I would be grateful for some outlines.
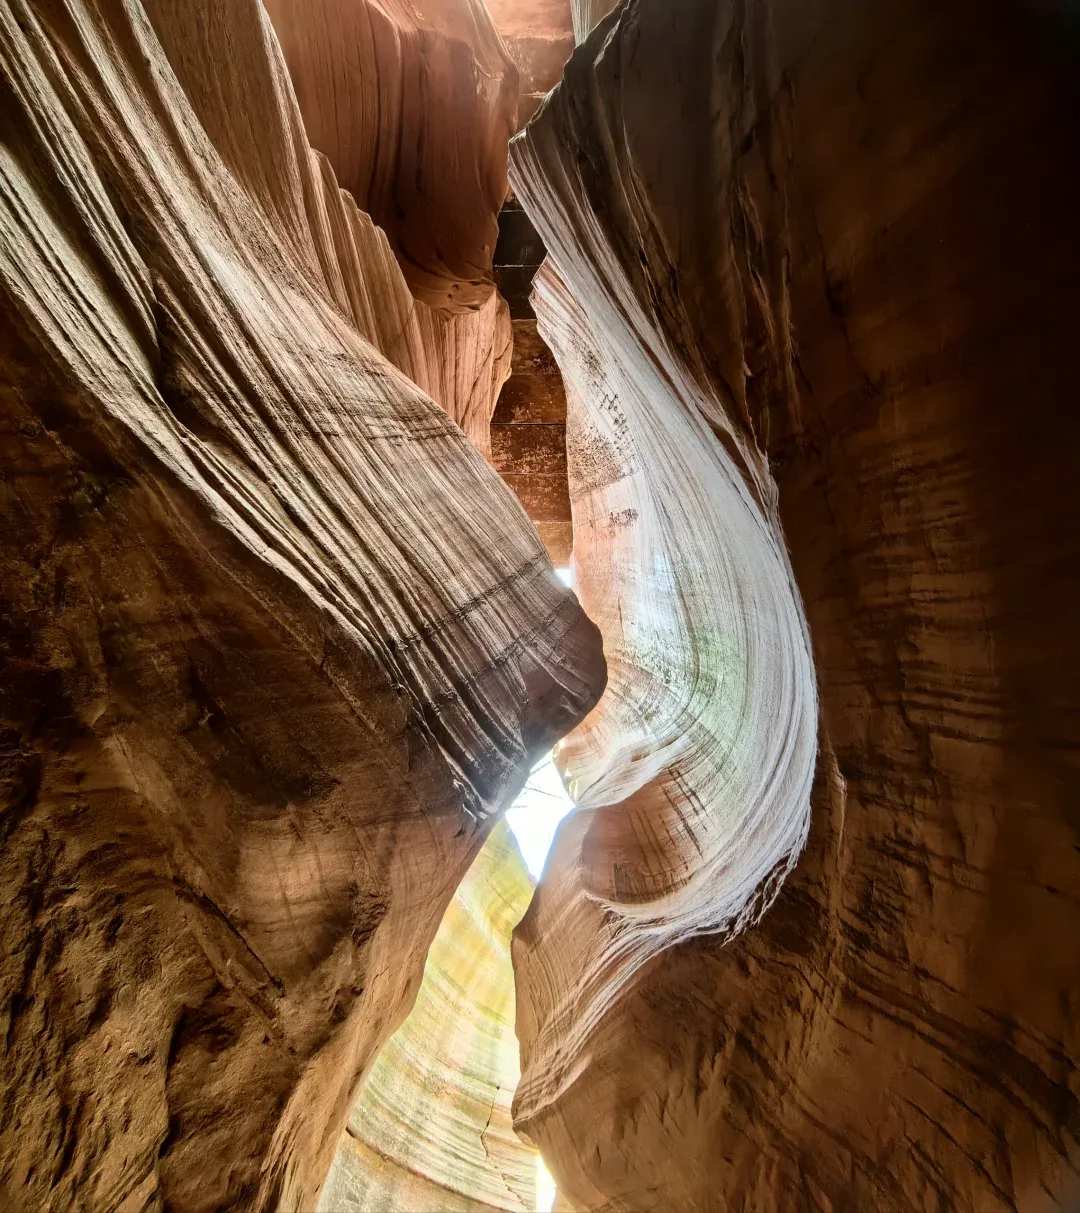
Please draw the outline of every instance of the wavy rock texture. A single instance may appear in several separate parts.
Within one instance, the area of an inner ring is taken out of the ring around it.
[[[1044,9],[996,4],[626,0],[575,54],[562,84],[512,150],[511,179],[555,262],[538,287],[540,324],[568,380],[568,445],[580,595],[604,632],[612,673],[606,697],[559,755],[585,811],[566,821],[514,946],[523,1070],[515,1123],[540,1145],[568,1203],[593,1210],[1053,1210],[1074,1208],[1080,1120],[1078,1058],[1077,619],[1080,575],[1072,326],[1079,269],[1075,32]],[[812,638],[821,710],[808,849],[758,926],[729,941],[719,909],[737,904],[754,812],[765,834],[784,824],[797,846],[812,703],[796,598],[783,578],[785,541]]]
[[[362,1088],[322,1197],[321,1208],[329,1212],[447,1213],[451,1210],[534,1210],[536,1203],[536,1151],[515,1137],[509,1107],[519,1078],[518,1045],[514,1030],[514,980],[510,954],[510,933],[530,905],[533,883],[505,822],[494,828],[452,900],[429,952],[420,991],[409,1017],[385,1046]]]
[[[491,263],[497,235],[497,214],[506,192],[506,143],[516,127],[518,77],[481,0],[266,0],[266,7],[281,41],[311,144],[327,156],[341,184],[388,235],[414,296],[429,305],[455,311],[477,308],[494,292]]]
[[[321,192],[333,239],[328,266],[336,297],[360,334],[447,412],[485,456],[491,458],[490,423],[500,392],[511,372],[513,344],[512,326],[506,301],[495,292],[475,311],[454,313],[429,307],[412,296],[382,232],[346,192],[337,188],[329,163],[319,154],[312,159],[322,179]],[[342,272],[335,274],[334,256]]]
[[[512,335],[508,308],[493,287],[492,270],[499,207],[506,192],[506,143],[511,127],[516,81],[485,10],[473,0],[443,0],[426,8],[395,3],[271,0],[265,5],[281,39],[309,138],[318,151],[336,257],[342,266],[363,265],[364,273],[339,271],[332,254],[324,267],[339,300],[346,301],[358,331],[447,411],[487,457],[491,455],[488,423],[511,365]],[[387,255],[387,232],[401,269]]]
[[[0,448],[4,541],[0,549],[2,846],[0,853],[0,1189],[6,1209],[312,1209],[361,1077],[410,1006],[439,919],[498,811],[514,797],[531,760],[593,705],[604,677],[595,630],[553,576],[541,545],[507,489],[445,414],[360,335],[387,321],[389,260],[365,264],[377,237],[309,149],[286,70],[263,9],[255,1],[163,0],[100,6],[87,0],[0,1]]]
[[[536,305],[541,334],[554,351],[568,386],[567,442],[579,595],[604,635],[610,682],[602,704],[558,752],[578,813],[560,830],[551,871],[518,934],[519,1022],[527,1066],[517,1100],[524,1126],[581,1075],[580,1056],[610,1011],[656,955],[695,935],[740,930],[768,903],[805,842],[816,747],[817,705],[808,637],[774,509],[775,491],[760,452],[746,442],[634,297],[632,282],[611,250],[575,243],[578,229],[550,218],[567,212],[573,195],[560,195],[544,174],[546,156],[559,163],[558,119],[570,98],[560,91],[514,149],[514,188],[539,223],[555,266],[539,274]]]

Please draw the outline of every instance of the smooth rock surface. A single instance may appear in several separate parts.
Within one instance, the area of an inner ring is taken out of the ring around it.
[[[7,1209],[312,1209],[361,1077],[412,1003],[429,940],[497,812],[513,798],[531,761],[595,702],[604,678],[597,633],[555,578],[540,543],[509,491],[447,416],[376,348],[399,291],[386,244],[339,191],[326,161],[312,153],[267,15],[255,1],[163,0],[104,6],[82,0],[0,1],[0,490],[5,541],[0,549],[0,830],[0,1194]],[[418,325],[437,359],[447,330]]]
[[[935,1213],[1072,1210],[1080,1193],[1078,746],[1080,552],[1073,338],[1078,247],[1076,30],[1052,8],[1016,4],[625,0],[576,53],[563,83],[512,149],[512,182],[552,255],[537,294],[541,324],[569,383],[568,443],[579,593],[603,630],[612,670],[608,694],[558,756],[585,810],[566,821],[514,946],[523,1065],[515,1122],[541,1147],[567,1205],[594,1210],[929,1210]],[[804,783],[777,788],[758,748],[806,738],[806,726],[820,730],[807,850],[759,924],[732,939],[710,911],[729,902],[752,801],[725,798],[743,766],[777,795],[761,826],[800,819],[789,799]],[[804,602],[820,701],[820,726],[804,700],[793,731],[771,714],[802,678],[795,629],[761,630],[769,610]],[[785,600],[782,577],[755,587],[769,549],[779,571],[789,555],[798,594]],[[761,551],[732,545],[731,530],[763,519]],[[763,639],[757,660],[733,641],[740,619]],[[770,697],[747,694],[786,651]]]

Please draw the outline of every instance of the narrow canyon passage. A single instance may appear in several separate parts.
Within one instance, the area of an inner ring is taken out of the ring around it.
[[[1073,348],[1080,266],[1080,18],[1063,0],[142,0],[0,0],[0,1209],[31,1213],[1078,1213],[1080,1201],[1080,440]]]

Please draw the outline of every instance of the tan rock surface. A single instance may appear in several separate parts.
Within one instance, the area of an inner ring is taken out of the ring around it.
[[[502,390],[490,427],[492,462],[526,509],[557,568],[568,568],[573,544],[565,442],[566,396],[562,378],[551,352],[537,334],[535,320],[515,320],[511,373]]]
[[[491,261],[497,235],[496,215],[506,193],[506,143],[516,126],[518,76],[494,29],[482,0],[266,0],[266,7],[281,41],[311,144],[329,158],[341,185],[387,234],[415,297],[431,305],[455,311],[476,308],[492,294]]]
[[[478,1213],[490,1209],[532,1212],[536,1206],[536,1151],[516,1136],[511,1125],[511,1100],[519,1078],[518,1045],[514,1030],[514,981],[510,952],[510,933],[528,907],[534,886],[505,821],[493,829],[451,901],[427,956],[422,985],[408,1018],[385,1046],[361,1089],[319,1205],[327,1213]]]
[[[383,233],[355,203],[350,194],[337,188],[329,162],[317,154],[313,162],[322,180],[321,192],[332,237],[329,266],[338,304],[352,320],[358,332],[448,413],[487,458],[491,455],[490,421],[503,385],[511,371],[513,344],[512,326],[506,301],[495,291],[475,311],[453,312],[430,307],[412,296]],[[335,274],[334,257],[342,272]]]
[[[0,411],[4,542],[0,550],[3,845],[0,855],[0,1204],[26,1210],[311,1209],[360,1079],[409,1006],[443,908],[529,763],[592,704],[604,677],[595,632],[553,576],[541,545],[508,491],[445,414],[365,340],[391,312],[389,257],[367,264],[378,237],[338,192],[327,164],[312,154],[266,13],[254,1],[150,0],[146,3],[0,2]],[[366,291],[375,327],[359,320]]]
[[[1072,336],[1079,255],[1074,41],[1066,25],[1015,4],[812,2],[625,2],[575,55],[561,86],[512,150],[514,188],[541,231],[555,266],[538,289],[541,324],[569,383],[568,447],[580,593],[604,631],[612,673],[606,696],[559,756],[587,811],[566,821],[514,949],[524,1061],[516,1123],[541,1146],[566,1201],[588,1210],[964,1210],[1071,1210],[1077,1196],[1078,1041],[1077,646],[1080,570]],[[797,654],[795,630],[764,631],[754,584],[762,564],[729,534],[764,518],[779,570],[786,546],[810,630],[820,698],[819,750],[808,849],[763,920],[730,943],[702,913],[729,900],[751,802],[724,796],[742,771],[767,780],[754,749],[784,740],[772,712],[797,662],[764,699],[749,693],[770,663]],[[764,641],[759,661],[735,644],[740,617]],[[713,643],[729,676],[701,693]],[[716,728],[760,706],[746,732]],[[742,471],[720,497],[719,472]]]
[[[574,44],[574,29],[571,0],[485,0],[492,19],[519,72],[521,92],[516,125],[521,128],[531,118],[543,96],[557,83]]]

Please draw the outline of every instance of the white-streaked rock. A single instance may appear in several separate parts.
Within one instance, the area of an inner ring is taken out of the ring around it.
[[[575,539],[574,564],[578,596],[604,635],[610,680],[604,698],[583,724],[557,747],[557,758],[579,810],[559,832],[545,879],[514,941],[519,983],[519,1025],[527,1064],[516,1103],[520,1125],[527,1127],[576,1078],[593,1034],[645,965],[673,946],[703,934],[731,935],[755,920],[779,888],[806,840],[817,733],[817,701],[809,638],[776,512],[775,489],[761,451],[725,420],[724,407],[682,350],[642,307],[601,224],[578,202],[560,138],[561,89],[512,147],[512,182],[550,249],[533,294],[541,333],[556,355],[568,389],[567,445]],[[583,51],[567,71],[586,70]],[[579,85],[573,73],[563,90]]]
[[[558,580],[515,499],[452,420],[388,359],[455,362],[446,329],[420,321],[408,359],[387,341],[386,323],[404,297],[387,245],[340,194],[326,163],[312,153],[270,22],[257,0],[162,0],[100,5],[88,0],[0,0],[0,398],[3,519],[0,696],[5,838],[0,854],[0,1097],[0,1204],[37,1210],[313,1208],[361,1077],[408,1009],[440,916],[498,812],[513,798],[530,764],[594,702],[604,679],[597,635]],[[479,339],[473,345],[481,398],[497,377]]]

